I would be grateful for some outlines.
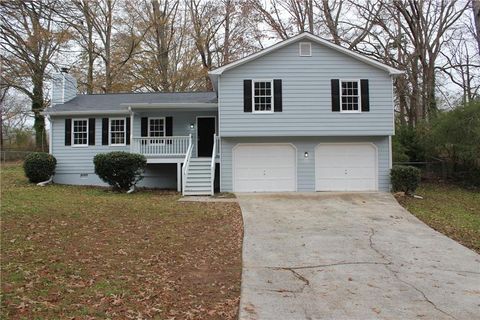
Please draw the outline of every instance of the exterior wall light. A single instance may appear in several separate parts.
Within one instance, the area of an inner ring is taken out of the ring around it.
[[[194,123],[190,123],[190,129],[192,129],[193,131],[194,127]]]
[[[309,153],[307,152],[304,153],[304,158],[308,158],[309,157]]]

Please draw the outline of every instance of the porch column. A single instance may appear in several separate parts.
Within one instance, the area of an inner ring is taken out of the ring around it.
[[[182,191],[182,165],[179,161],[177,164],[177,191],[180,192]]]
[[[132,107],[129,107],[130,117],[130,152],[134,152],[135,146],[134,146],[135,144],[133,139],[134,135],[133,133],[134,127],[134,113],[131,108]]]

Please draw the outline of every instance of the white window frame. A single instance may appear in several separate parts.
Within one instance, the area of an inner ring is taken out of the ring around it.
[[[89,145],[89,119],[87,118],[72,118],[71,138],[71,146],[74,147],[88,147]],[[87,139],[86,144],[76,144],[75,141],[75,121],[86,121],[87,125],[86,127]]]
[[[253,79],[252,82],[252,113],[259,114],[269,114],[274,112],[274,94],[273,79]],[[255,83],[257,83],[258,82],[270,82],[271,90],[271,110],[255,110]]]
[[[150,138],[149,143],[152,144],[161,144],[161,145],[165,144],[166,130],[166,117],[148,117],[148,138]],[[163,136],[154,136],[156,137],[151,136],[150,124],[150,120],[157,120],[159,119],[163,119],[163,125],[164,127],[163,132]]]
[[[127,124],[126,117],[117,117],[115,118],[109,118],[109,125],[108,136],[109,146],[126,146],[126,142],[127,136],[126,138],[127,126],[126,128]],[[113,120],[123,120],[124,122],[124,143],[119,144],[117,143],[112,143],[111,129],[112,123]]]
[[[361,107],[361,86],[360,79],[340,79],[339,82],[340,109],[341,114],[342,113],[360,113],[362,112]],[[343,105],[342,100],[343,95],[342,84],[344,82],[357,82],[358,88],[358,110],[343,110]]]
[[[311,57],[312,55],[312,47],[311,42],[300,42],[299,45],[299,56],[302,57]],[[302,54],[302,50],[301,49],[302,45],[309,45],[309,53],[308,55]]]

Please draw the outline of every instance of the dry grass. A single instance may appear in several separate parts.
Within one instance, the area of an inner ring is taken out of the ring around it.
[[[194,203],[176,202],[180,195],[172,192],[146,191],[130,195],[113,193],[101,188],[52,185],[42,188],[28,183],[18,165],[2,166],[1,178],[2,252],[2,301],[0,317],[14,319],[57,319],[71,318],[80,319],[103,318],[168,319],[232,319],[236,317],[240,290],[242,225],[240,209],[236,203]]]

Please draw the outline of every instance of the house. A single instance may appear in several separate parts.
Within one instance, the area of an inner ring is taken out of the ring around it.
[[[149,93],[76,95],[76,81],[67,73],[63,72],[54,79],[52,106],[46,112],[51,123],[51,152],[58,160],[54,182],[68,184],[105,185],[95,174],[92,159],[96,153],[120,150],[144,154],[149,162],[141,186],[164,188],[176,188],[186,194],[212,194],[215,182],[223,192],[342,191],[389,191],[391,160],[391,137],[394,133],[393,78],[403,72],[336,45],[308,33],[302,33],[259,52],[211,71],[209,75],[214,85],[215,92]]]

